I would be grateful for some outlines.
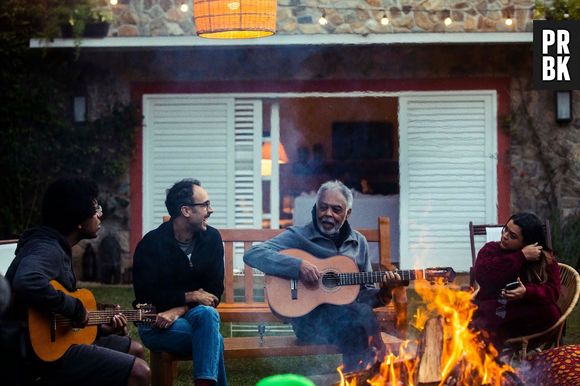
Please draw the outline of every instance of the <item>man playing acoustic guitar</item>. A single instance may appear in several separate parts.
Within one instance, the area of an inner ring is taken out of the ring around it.
[[[94,319],[95,312],[88,312],[80,298],[73,296],[76,291],[76,280],[72,266],[71,248],[81,240],[96,238],[101,224],[102,210],[97,201],[98,187],[93,181],[78,177],[58,179],[48,187],[42,202],[42,226],[30,229],[22,234],[16,250],[16,256],[5,275],[13,289],[13,302],[8,314],[8,319],[26,322],[28,309],[30,315],[47,315],[45,325],[34,325],[29,318],[32,363],[36,371],[34,384],[45,385],[104,385],[133,386],[150,385],[150,370],[143,358],[143,348],[140,344],[121,334],[127,325],[127,318],[121,314],[111,313],[98,328],[100,333],[92,345],[94,334],[87,344],[71,344],[64,347],[59,346],[60,341],[67,342],[67,336],[85,331],[96,331],[97,327],[84,327],[91,324],[90,319],[96,324],[101,323],[101,319]],[[35,335],[46,336],[46,347],[35,347]],[[55,349],[62,349],[62,355],[51,355],[51,345]],[[19,379],[19,383],[26,384],[27,380]],[[40,360],[45,355],[50,359]]]
[[[279,252],[288,249],[299,249],[320,259],[341,255],[352,258],[361,272],[372,272],[371,263],[368,253],[368,242],[360,233],[352,229],[347,220],[351,213],[353,198],[351,191],[340,181],[328,181],[319,188],[316,203],[312,211],[312,221],[304,226],[294,226],[272,239],[250,249],[244,256],[245,263],[270,275],[300,280],[305,287],[317,286],[321,277],[321,273],[316,265],[295,255]],[[337,344],[341,349],[345,371],[356,371],[384,356],[384,345],[380,336],[379,326],[372,309],[384,305],[390,301],[392,287],[400,284],[400,276],[392,272],[385,272],[381,289],[368,285],[361,285],[360,291],[355,301],[345,305],[327,304],[320,305],[305,315],[290,320],[297,338],[308,343]]]

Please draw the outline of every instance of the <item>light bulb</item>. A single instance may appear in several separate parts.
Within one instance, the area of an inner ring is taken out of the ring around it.
[[[452,19],[450,17],[446,17],[448,18],[445,18],[444,23],[446,26],[450,26],[448,25],[452,24]]]
[[[180,10],[184,13],[188,11],[189,9],[189,8],[188,4],[184,3],[183,2],[180,6]]]
[[[114,6],[118,4],[118,0],[110,0],[110,4]]]
[[[324,15],[322,15],[319,19],[318,21],[320,25],[326,25],[328,24],[328,20],[326,19]]]
[[[512,21],[511,17],[507,17],[509,18],[506,18],[505,23],[507,26],[511,26],[513,23],[513,19]]]
[[[385,26],[389,24],[389,18],[387,16],[383,16],[380,21],[381,24]]]
[[[232,11],[234,11],[240,8],[240,2],[238,1],[232,1],[227,4],[227,7]]]

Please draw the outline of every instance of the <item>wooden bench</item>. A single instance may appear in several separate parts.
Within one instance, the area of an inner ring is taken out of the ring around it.
[[[254,291],[257,279],[263,280],[263,276],[254,275],[254,270],[245,264],[243,276],[234,274],[234,261],[235,243],[242,243],[244,252],[250,249],[254,243],[269,240],[284,231],[268,229],[221,229],[220,233],[224,242],[225,274],[224,281],[225,289],[222,301],[217,309],[219,312],[222,323],[250,322],[260,325],[269,322],[280,322],[272,313],[266,301],[256,301]],[[249,337],[224,337],[224,358],[316,355],[327,354],[339,354],[338,348],[333,345],[316,345],[300,343],[294,336],[270,336],[262,333],[261,336]],[[183,357],[164,352],[151,352],[152,386],[172,386],[177,361],[191,361],[191,356]],[[357,229],[371,242],[379,242],[380,265],[384,268],[392,269],[390,257],[390,223],[388,217],[378,217],[378,229]],[[407,321],[399,316],[406,318],[406,312],[396,313],[396,309],[406,309],[406,304],[396,304],[392,303],[376,310],[379,322],[405,326]],[[383,334],[383,341],[396,350],[401,340],[389,334]],[[234,301],[234,290],[241,285],[244,302]],[[243,283],[235,282],[238,277]]]

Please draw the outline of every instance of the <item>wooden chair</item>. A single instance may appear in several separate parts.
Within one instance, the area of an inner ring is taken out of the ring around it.
[[[580,295],[580,276],[575,269],[563,263],[559,263],[561,282],[561,293],[557,302],[562,314],[556,323],[549,328],[541,332],[535,334],[513,338],[506,340],[505,345],[511,349],[516,355],[516,359],[524,359],[530,349],[543,350],[553,347],[557,347],[561,345],[565,323],[567,318],[573,310],[577,302]]]

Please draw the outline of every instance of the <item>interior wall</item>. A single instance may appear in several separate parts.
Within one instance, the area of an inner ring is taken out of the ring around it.
[[[397,113],[398,107],[397,98],[375,97],[353,98],[317,98],[281,99],[280,104],[280,137],[291,162],[296,160],[298,147],[305,145],[311,147],[312,144],[321,143],[325,151],[325,161],[331,160],[332,154],[332,123],[339,121],[387,121],[393,123],[394,128],[393,135],[393,159],[398,160],[398,129]]]
[[[311,193],[317,190],[320,184],[330,179],[340,179],[350,187],[362,191],[361,179],[366,179],[372,189],[364,193],[378,193],[383,194],[398,193],[398,99],[393,97],[371,97],[341,98],[311,97],[311,98],[280,99],[280,140],[285,148],[290,163],[280,165],[280,188],[282,209],[281,214],[282,219],[291,207],[293,198],[303,193]],[[332,127],[333,122],[371,122],[369,121],[388,122],[394,126],[391,135],[392,153],[390,158],[374,160],[349,160],[341,161],[333,160]],[[300,154],[300,147],[307,149],[307,154]]]

